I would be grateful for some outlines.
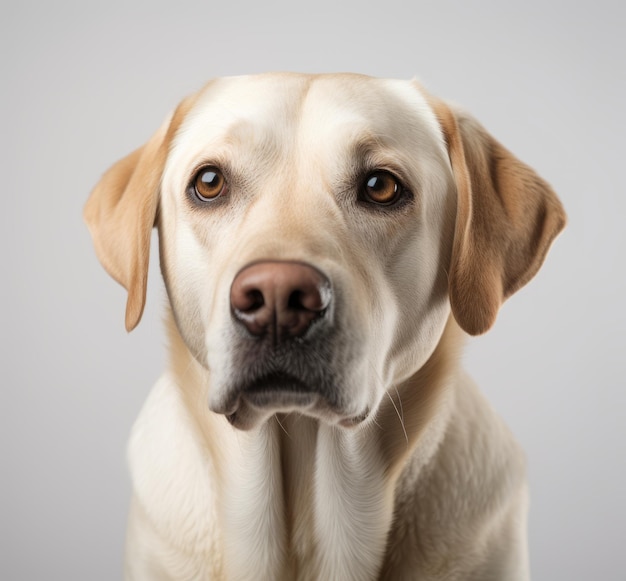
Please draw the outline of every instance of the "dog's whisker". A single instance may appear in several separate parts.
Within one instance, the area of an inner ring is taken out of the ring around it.
[[[280,427],[289,439],[292,439],[291,436],[283,425],[278,417],[278,415],[273,416]]]
[[[394,385],[394,389],[398,398],[398,404],[400,408],[401,418],[401,420],[404,424],[404,413],[402,401],[397,385]]]
[[[398,409],[398,408],[395,403],[391,394],[387,391],[385,393],[389,398],[398,416],[407,445],[409,442],[408,435],[406,431],[404,420]]]
[[[399,419],[406,442],[409,443],[408,435],[406,430],[402,400],[397,386],[395,384],[393,387],[398,397],[399,410],[390,392],[385,388],[384,383],[378,372],[370,361],[369,365],[372,375],[376,380],[379,388],[383,390],[385,394],[390,400]],[[377,426],[382,428],[375,418],[374,417],[374,422]]]

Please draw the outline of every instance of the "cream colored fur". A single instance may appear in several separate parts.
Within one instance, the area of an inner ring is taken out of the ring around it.
[[[488,330],[502,301],[533,276],[566,218],[550,186],[502,147],[472,118],[424,92],[416,83],[346,75],[309,76],[279,74],[216,80],[181,104],[145,147],[112,167],[94,191],[85,211],[100,259],[111,274],[128,289],[127,329],[137,325],[144,305],[150,228],[159,227],[161,264],[171,305],[168,321],[171,355],[168,370],[154,387],[132,431],[129,450],[133,495],[127,538],[126,577],[130,580],[320,580],[521,581],[529,578],[526,539],[527,492],[523,454],[508,431],[457,362],[463,331],[474,334]],[[342,404],[334,408],[281,406],[249,410],[244,430],[231,426],[224,417],[227,395],[238,368],[228,293],[234,278],[244,266],[263,260],[296,261],[313,265],[328,277],[336,292],[335,326],[342,367],[333,363]],[[408,189],[411,198],[398,208],[381,210],[357,201],[357,181],[374,168],[394,173]],[[223,169],[229,183],[227,198],[216,205],[199,205],[186,193],[197,168],[207,164]]]

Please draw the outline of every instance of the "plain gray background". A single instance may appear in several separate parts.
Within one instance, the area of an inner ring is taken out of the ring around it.
[[[45,3],[3,2],[1,19],[2,99],[2,175],[0,247],[2,254],[2,388],[0,392],[0,578],[4,580],[111,580],[120,579],[129,484],[125,463],[125,442],[132,423],[164,363],[164,339],[160,317],[164,295],[156,263],[152,262],[146,313],[139,329],[127,336],[123,325],[125,293],[99,266],[80,212],[91,188],[109,165],[145,141],[177,101],[213,76],[280,70],[312,72],[349,71],[399,78],[419,77],[434,93],[457,101],[475,114],[493,134],[552,183],[565,204],[570,221],[535,280],[504,306],[494,329],[486,336],[468,341],[465,364],[518,437],[528,454],[531,489],[530,546],[534,580],[625,580],[626,398],[624,367],[626,208],[623,176],[626,93],[624,15],[617,2],[470,2],[290,3],[188,2],[98,3],[58,1]]]

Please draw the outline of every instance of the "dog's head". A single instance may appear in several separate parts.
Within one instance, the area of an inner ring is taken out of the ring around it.
[[[535,274],[566,217],[551,187],[491,137],[476,121],[423,92],[415,83],[346,75],[280,75],[218,79],[182,103],[147,144],[113,166],[96,187],[84,211],[99,257],[108,272],[129,291],[125,324],[129,331],[139,323],[144,306],[151,227],[158,226],[162,270],[178,329],[192,355],[207,369],[209,407],[227,416],[236,427],[249,428],[278,411],[296,410],[344,426],[356,425],[372,415],[386,391],[414,374],[434,352],[451,310],[461,328],[474,335],[491,328],[501,303]]]

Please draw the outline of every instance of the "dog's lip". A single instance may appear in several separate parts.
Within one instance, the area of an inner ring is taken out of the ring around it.
[[[319,401],[319,395],[311,393],[287,392],[281,391],[277,392],[268,390],[239,397],[233,410],[225,415],[228,421],[234,426],[245,430],[256,423],[256,418],[263,417],[263,411],[272,415],[276,413],[288,413],[292,411],[303,413],[316,407]]]
[[[315,392],[313,388],[307,384],[307,382],[289,373],[275,372],[259,377],[241,386],[237,391],[248,398],[255,395],[270,393],[307,393],[311,394]]]
[[[230,398],[221,408],[214,410],[227,416],[233,416],[244,403],[248,406],[258,409],[266,409],[270,407],[284,408],[291,407],[304,409],[313,405],[319,400],[320,396],[317,390],[305,381],[289,373],[274,372],[262,375],[256,378],[239,384],[232,389]]]
[[[247,430],[257,424],[260,418],[275,414],[296,412],[322,419],[329,423],[349,429],[360,425],[370,416],[369,407],[361,413],[347,415],[325,398],[319,391],[305,381],[291,374],[278,372],[265,375],[239,386],[233,391],[233,395],[226,406],[219,410],[233,426],[240,429]]]
[[[300,406],[298,410],[292,410],[307,415],[311,415],[320,419],[326,419],[327,423],[336,425],[346,429],[353,429],[362,424],[369,417],[370,413],[369,407],[366,411],[355,416],[346,417],[331,412],[325,407],[317,411],[315,401],[307,406]],[[246,431],[252,428],[259,423],[259,417],[258,413],[264,409],[251,405],[247,401],[241,402],[232,412],[224,414],[226,418],[233,427]],[[276,410],[271,412],[271,415],[285,413],[285,411]],[[306,409],[311,410],[309,414],[306,414]]]
[[[345,428],[349,428],[357,426],[364,422],[368,418],[370,414],[369,407],[365,411],[355,416],[345,418],[339,421],[339,425]]]
[[[250,405],[256,408],[267,408],[271,407],[307,409],[316,403],[319,397],[316,393],[278,390],[266,390],[256,392],[248,393],[243,396]]]

